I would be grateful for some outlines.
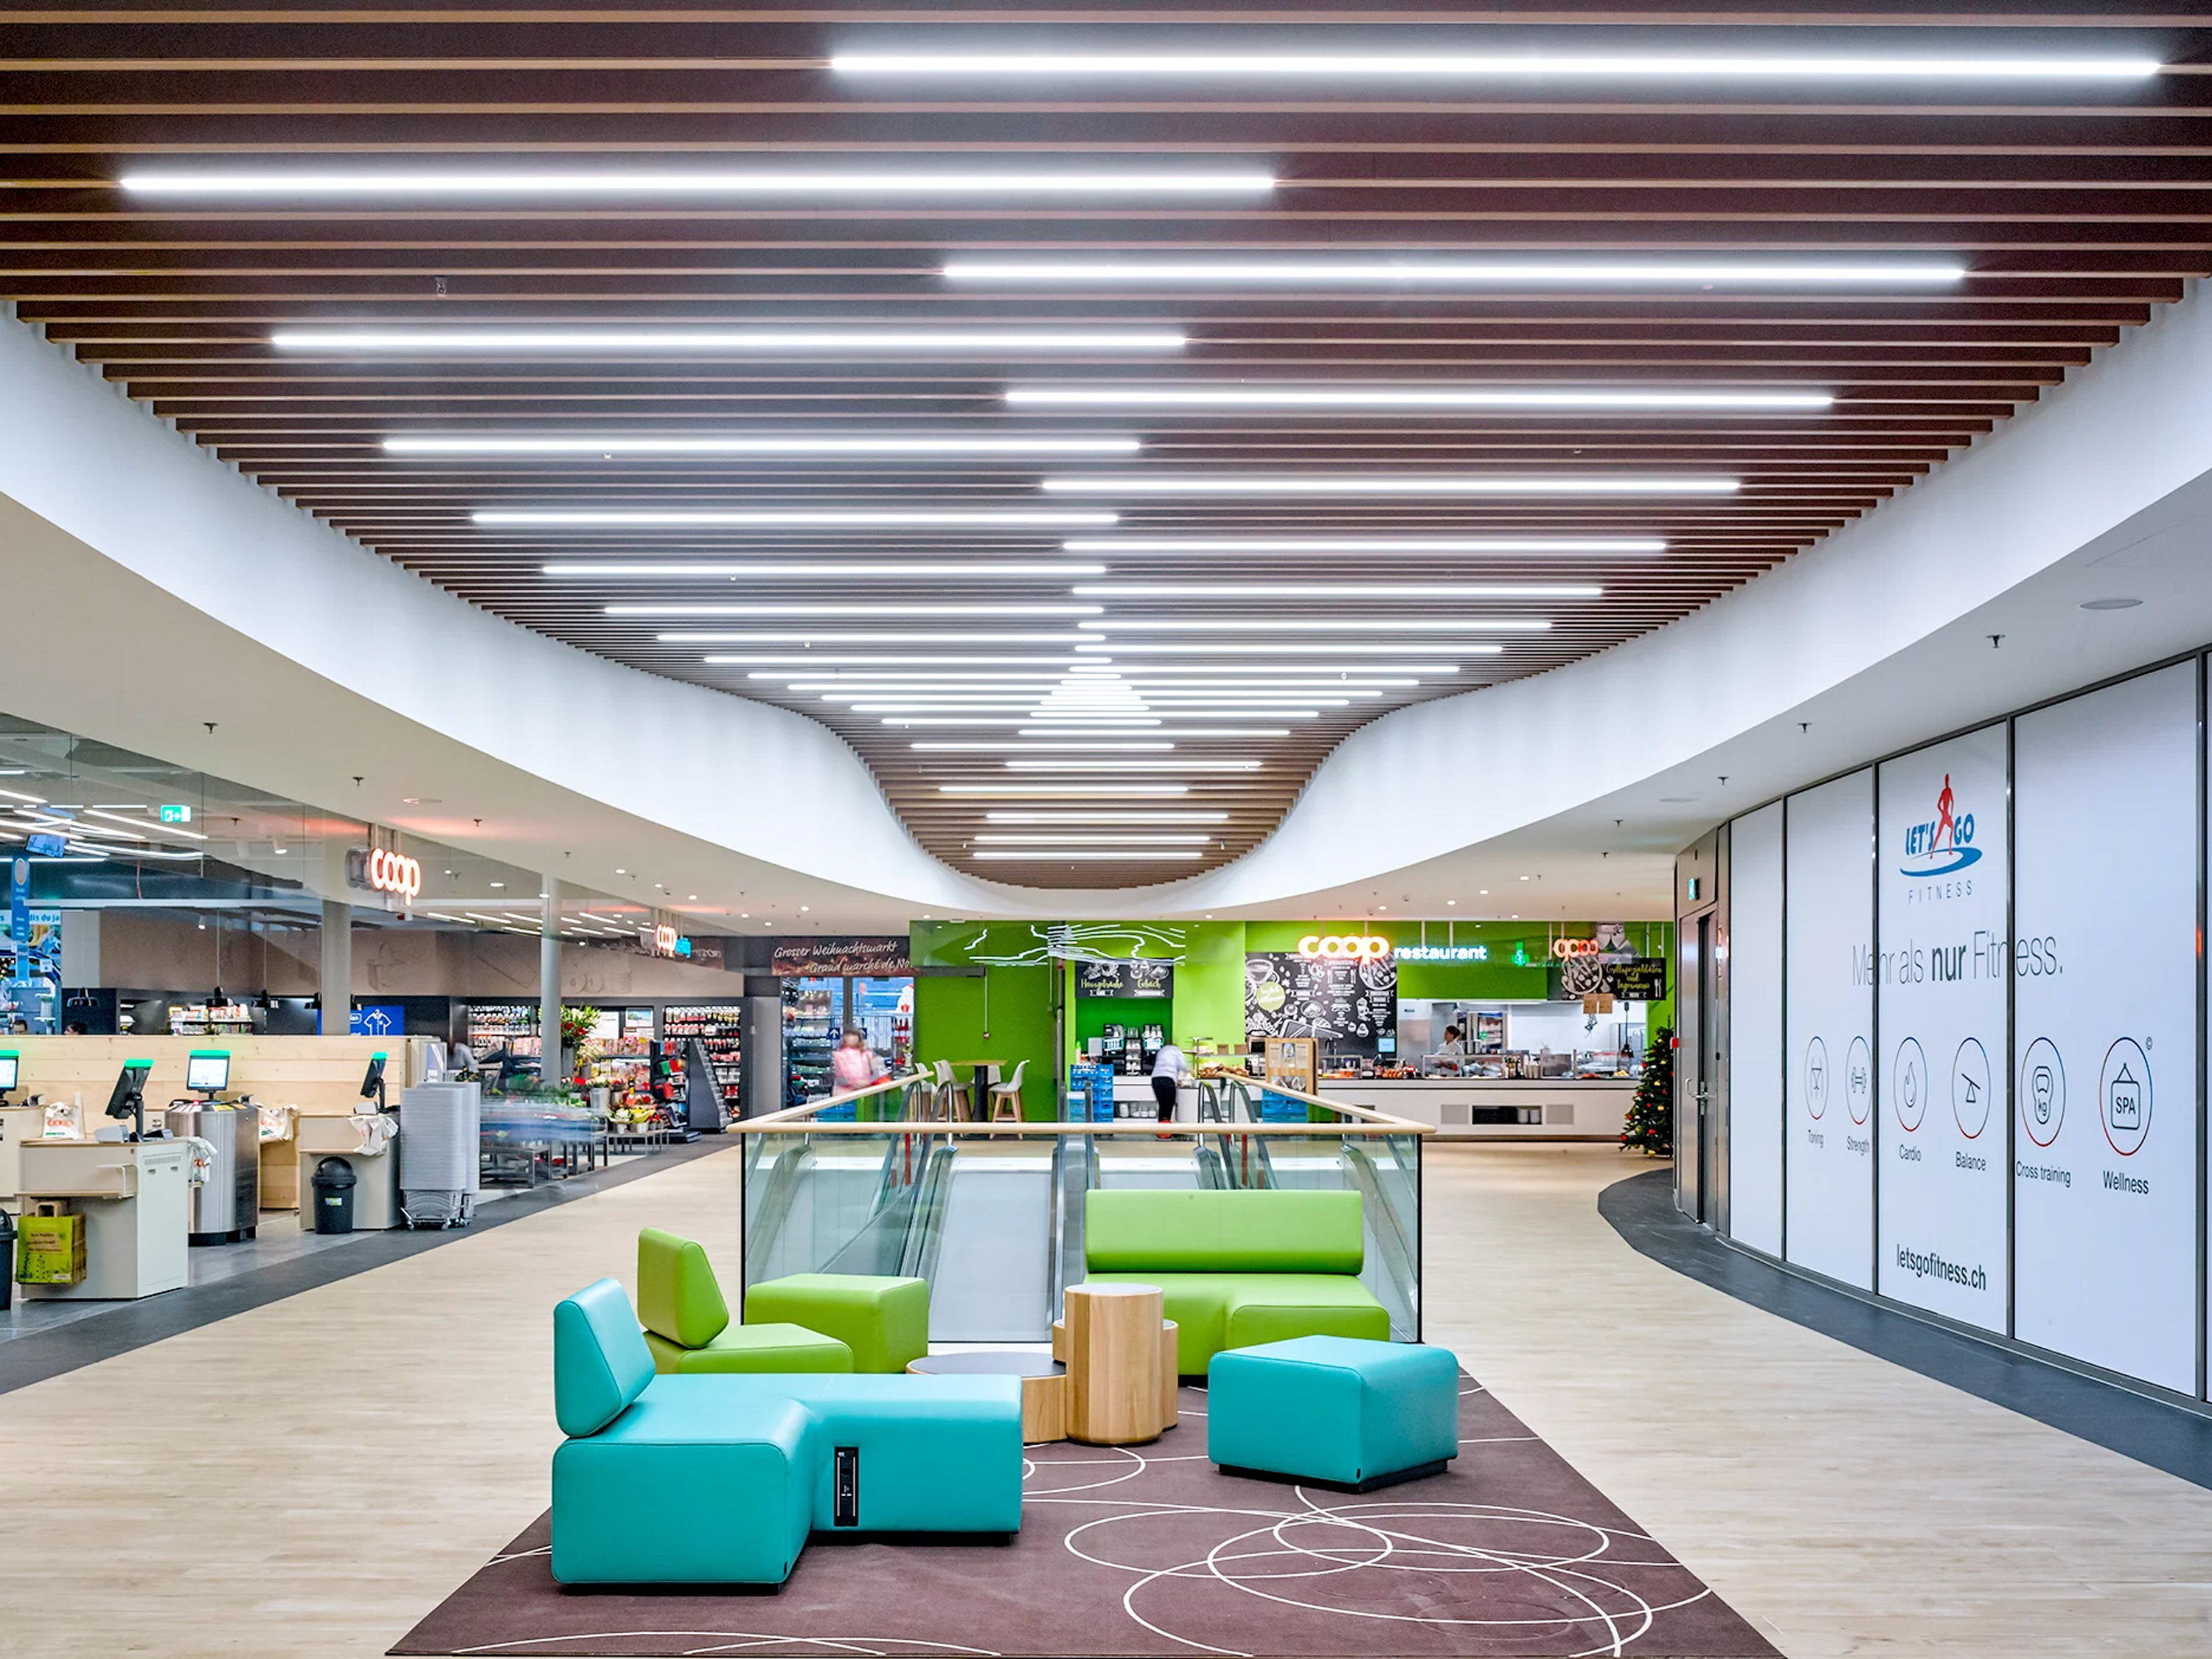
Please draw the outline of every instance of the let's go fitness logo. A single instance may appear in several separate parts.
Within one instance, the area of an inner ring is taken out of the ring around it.
[[[1899,873],[1912,878],[1932,878],[1953,875],[1978,861],[1982,851],[1972,845],[1976,821],[1971,812],[1959,812],[1950,778],[1947,772],[1936,801],[1934,817],[1905,827]]]

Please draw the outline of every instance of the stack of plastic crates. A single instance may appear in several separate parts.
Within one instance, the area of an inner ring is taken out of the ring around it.
[[[1114,1086],[1115,1073],[1111,1066],[1095,1062],[1078,1062],[1071,1066],[1068,1096],[1068,1111],[1071,1121],[1101,1122],[1111,1121],[1115,1115]]]

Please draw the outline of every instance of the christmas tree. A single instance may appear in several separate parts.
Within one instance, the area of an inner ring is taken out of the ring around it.
[[[1674,1089],[1673,1029],[1662,1025],[1652,1033],[1646,1054],[1641,1079],[1627,1113],[1622,1142],[1625,1146],[1639,1149],[1654,1157],[1672,1154],[1672,1103]]]

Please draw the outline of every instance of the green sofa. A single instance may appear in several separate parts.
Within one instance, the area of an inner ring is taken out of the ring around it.
[[[1091,1189],[1085,1198],[1085,1282],[1155,1284],[1164,1291],[1164,1316],[1177,1325],[1177,1369],[1184,1376],[1203,1375],[1215,1352],[1313,1334],[1388,1340],[1389,1316],[1357,1277],[1364,1262],[1361,1196],[1350,1191]]]
[[[1019,1528],[1023,1468],[1020,1379],[1009,1376],[657,1375],[628,1296],[611,1278],[585,1287],[554,1310],[555,1414],[566,1438],[552,1459],[551,1573],[561,1584],[776,1584],[787,1578],[811,1532],[1012,1534]]]
[[[849,1372],[855,1369],[853,1352],[846,1343],[795,1322],[733,1322],[711,1263],[701,1244],[661,1230],[647,1228],[638,1235],[638,1312],[657,1374]]]

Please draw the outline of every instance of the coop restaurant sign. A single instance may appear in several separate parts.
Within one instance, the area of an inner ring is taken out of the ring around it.
[[[770,971],[777,977],[908,977],[913,973],[908,936],[887,936],[781,939],[773,946]]]

